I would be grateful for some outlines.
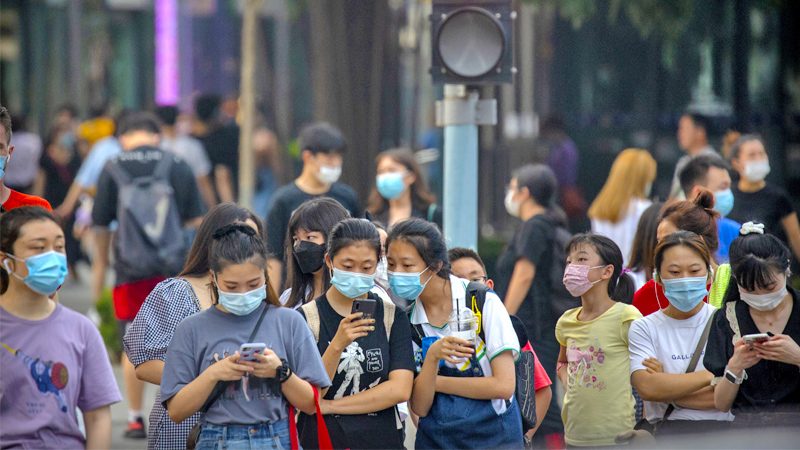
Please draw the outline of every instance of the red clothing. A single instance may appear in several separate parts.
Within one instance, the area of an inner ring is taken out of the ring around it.
[[[644,284],[640,289],[635,292],[632,304],[638,309],[643,316],[649,315],[661,309],[666,308],[670,304],[664,292],[663,287],[651,279]],[[708,303],[707,295],[702,301]]]
[[[520,350],[525,351],[529,351],[533,353],[534,359],[534,388],[537,392],[541,389],[551,386],[552,382],[544,368],[541,364],[535,352],[531,346],[529,342],[527,345]]]
[[[6,212],[16,208],[28,206],[36,206],[41,207],[49,211],[52,211],[52,207],[48,201],[40,197],[21,193],[11,189],[10,189],[10,194],[7,200],[2,205],[2,211]]]
[[[165,277],[156,277],[149,279],[126,283],[115,286],[113,290],[113,299],[115,314],[116,318],[121,321],[133,321],[142,305],[155,286],[166,279]]]

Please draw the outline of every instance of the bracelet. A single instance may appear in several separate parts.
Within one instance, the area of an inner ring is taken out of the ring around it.
[[[741,385],[748,377],[746,371],[747,370],[742,370],[742,375],[738,376],[726,366],[725,369],[724,376],[727,380],[733,384],[737,385]]]

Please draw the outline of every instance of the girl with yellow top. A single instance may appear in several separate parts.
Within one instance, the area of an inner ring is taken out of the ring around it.
[[[561,346],[558,365],[558,377],[566,388],[562,416],[565,428],[565,439],[568,447],[594,447],[615,445],[615,436],[633,429],[635,414],[629,371],[628,331],[632,320],[642,317],[637,309],[629,304],[633,294],[634,283],[631,277],[622,272],[623,258],[619,247],[607,237],[589,233],[576,235],[567,246],[567,264],[563,280],[565,286],[570,293],[581,298],[581,306],[565,312],[556,325],[556,337]]]

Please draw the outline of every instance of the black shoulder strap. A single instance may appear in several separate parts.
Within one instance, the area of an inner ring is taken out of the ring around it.
[[[210,408],[219,398],[223,394],[230,382],[228,380],[223,382],[217,382],[217,383],[206,401],[199,412],[205,414]],[[267,311],[270,307],[269,305],[265,305],[254,328],[251,333],[248,342],[252,342],[260,327]]]
[[[467,308],[470,308],[478,319],[478,333],[480,338],[486,343],[485,332],[483,325],[483,311],[486,299],[486,294],[488,291],[488,287],[482,283],[474,281],[470,281],[466,287],[466,295],[465,299]]]
[[[119,188],[130,183],[132,179],[130,175],[122,168],[118,159],[111,159],[105,166],[105,168],[116,182]]]

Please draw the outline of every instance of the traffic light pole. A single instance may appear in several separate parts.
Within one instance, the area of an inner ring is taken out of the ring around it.
[[[443,216],[444,234],[449,247],[465,247],[477,250],[478,234],[478,125],[495,125],[497,121],[496,101],[492,99],[480,100],[478,91],[469,90],[463,85],[446,84],[444,91],[444,100],[437,102],[436,107],[437,126],[444,126],[444,185]]]

